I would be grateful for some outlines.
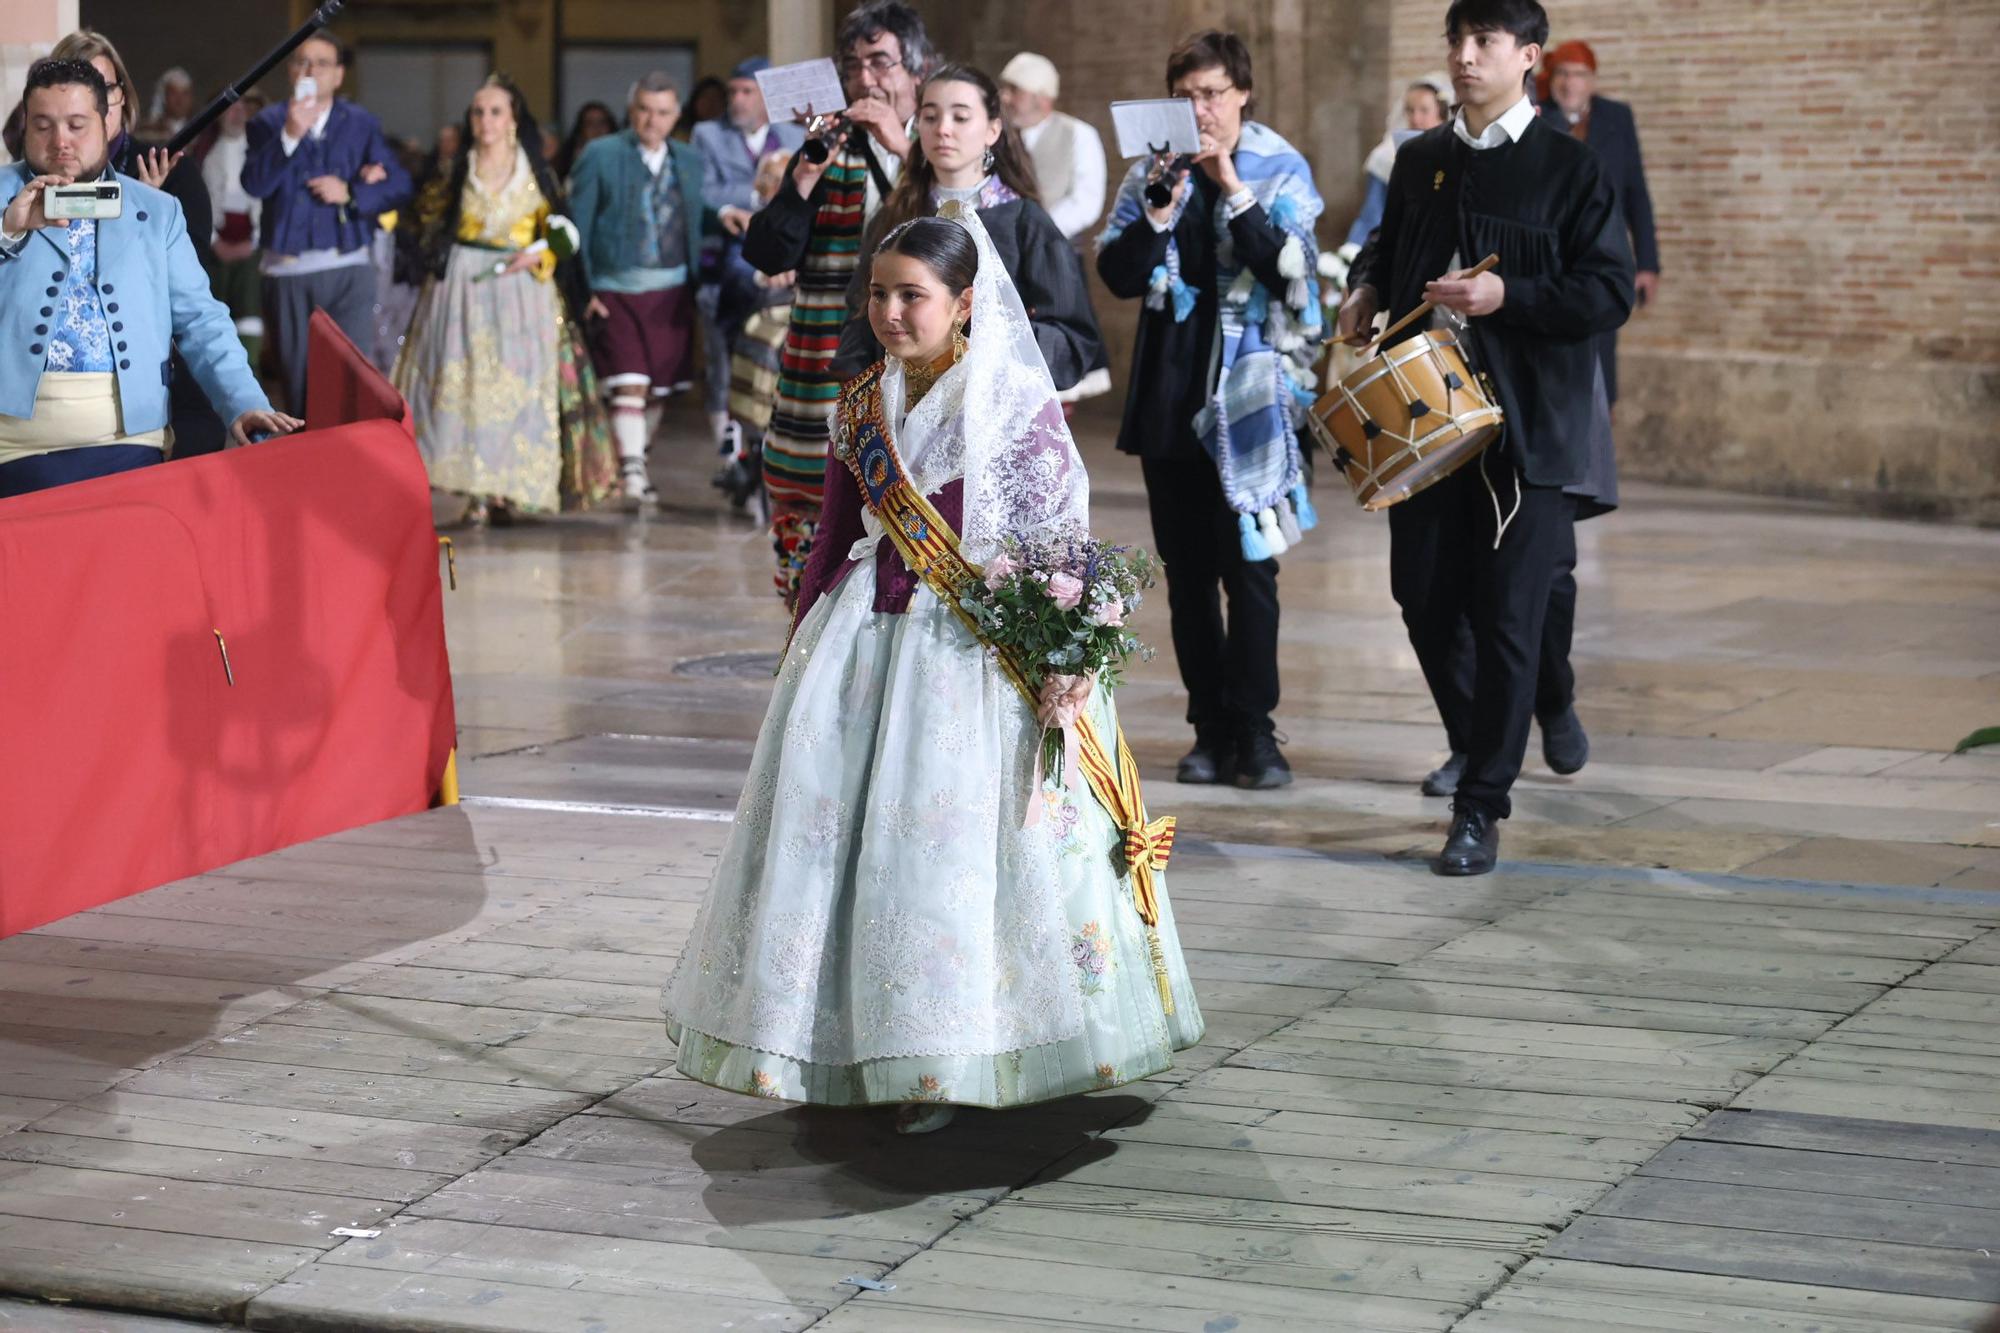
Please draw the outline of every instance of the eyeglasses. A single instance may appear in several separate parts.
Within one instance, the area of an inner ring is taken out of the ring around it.
[[[843,75],[850,76],[856,75],[865,67],[869,72],[879,76],[886,74],[902,63],[900,57],[887,52],[878,51],[865,58],[846,57],[841,60],[839,67]]]
[[[313,70],[328,70],[338,67],[339,63],[336,59],[327,58],[313,59],[301,56],[293,59],[290,63],[292,69]]]
[[[1199,105],[1212,105],[1218,102],[1227,94],[1236,90],[1232,83],[1221,87],[1184,89],[1179,95],[1185,97]]]

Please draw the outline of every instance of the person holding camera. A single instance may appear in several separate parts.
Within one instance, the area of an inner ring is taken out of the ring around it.
[[[198,383],[229,425],[232,444],[296,429],[303,423],[273,410],[251,369],[227,309],[214,298],[175,199],[107,167],[109,93],[102,75],[84,61],[44,59],[29,68],[24,101],[25,161],[0,170],[0,498],[157,463],[167,444],[169,355],[177,345]]]
[[[262,201],[263,256],[266,302],[273,318],[267,333],[275,342],[291,410],[304,411],[307,373],[307,332],[314,307],[325,309],[363,352],[373,347],[376,276],[370,247],[376,216],[410,201],[412,180],[372,113],[336,96],[346,74],[348,55],[341,43],[323,30],[299,45],[287,66],[294,86],[289,101],[268,108],[249,123],[241,185],[247,194]]]
[[[1293,780],[1271,718],[1279,700],[1277,560],[1261,525],[1277,506],[1252,517],[1237,500],[1251,478],[1286,484],[1298,465],[1296,435],[1284,399],[1318,340],[1316,297],[1305,277],[1316,265],[1311,228],[1322,207],[1306,160],[1274,131],[1254,120],[1251,56],[1237,34],[1208,30],[1186,39],[1167,59],[1168,94],[1192,101],[1201,151],[1152,180],[1152,164],[1137,162],[1121,184],[1098,248],[1098,272],[1115,297],[1143,300],[1118,450],[1139,457],[1168,594],[1172,637],[1196,741],[1176,770],[1179,782],[1273,789]],[[1307,525],[1302,490],[1285,500]]]

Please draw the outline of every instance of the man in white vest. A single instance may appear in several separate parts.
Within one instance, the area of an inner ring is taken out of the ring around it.
[[[1043,205],[1062,232],[1075,243],[1100,219],[1105,207],[1107,168],[1102,140],[1097,130],[1086,122],[1055,110],[1061,84],[1056,67],[1042,55],[1024,52],[1014,57],[1000,73],[1001,95],[1006,121],[1017,131],[1032,157]]]
[[[1025,52],[1016,55],[1002,70],[1000,84],[1004,117],[1031,154],[1043,207],[1080,254],[1105,207],[1107,164],[1101,136],[1091,124],[1055,110],[1061,82],[1055,65],[1042,55]],[[1058,394],[1067,416],[1075,402],[1108,392],[1112,386],[1107,367],[1093,366],[1076,385]]]

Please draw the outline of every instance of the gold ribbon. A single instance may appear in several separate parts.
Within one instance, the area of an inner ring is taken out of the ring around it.
[[[882,420],[880,382],[883,366],[879,362],[844,388],[841,417],[847,433],[836,442],[835,455],[853,472],[866,502],[907,564],[981,643],[988,647],[1033,714],[1039,702],[1017,653],[990,640],[960,598],[983,579],[983,571],[966,560],[952,527],[911,483]],[[1115,737],[1115,761],[1087,713],[1076,724],[1079,761],[1090,789],[1121,835],[1136,910],[1147,930],[1148,950],[1164,1014],[1174,1014],[1175,1006],[1158,926],[1159,909],[1156,877],[1170,861],[1175,829],[1174,817],[1147,818],[1137,766],[1120,728]]]

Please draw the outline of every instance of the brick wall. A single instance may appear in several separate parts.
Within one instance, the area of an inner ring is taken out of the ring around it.
[[[1990,0],[1889,4],[1849,0],[1648,0],[1555,0],[1553,39],[1585,38],[1599,54],[1601,92],[1634,105],[1659,225],[1663,282],[1659,305],[1635,316],[1620,340],[1627,394],[1618,415],[1621,462],[1627,474],[1789,494],[1860,497],[1882,508],[2000,518],[2000,109],[1994,40],[2000,37],[2000,3]],[[1393,0],[1389,69],[1382,93],[1442,63],[1442,2]]]
[[[1635,317],[1623,336],[1619,443],[1625,475],[1777,494],[1843,498],[1877,509],[2000,519],[2000,99],[2000,0],[1755,0],[1548,0],[1557,36],[1590,39],[1600,55],[1602,90],[1635,106],[1660,226],[1664,283],[1659,304]],[[1165,53],[1179,36],[1211,23],[1244,33],[1257,64],[1261,116],[1307,153],[1328,206],[1322,239],[1338,239],[1358,203],[1361,162],[1403,82],[1442,65],[1444,0],[1040,0],[982,4],[919,0],[945,48],[994,71],[1023,46],[1043,51],[1064,69],[1067,109],[1108,129],[1107,101],[1158,94]],[[1115,369],[1126,363],[1134,311],[1097,292]]]
[[[1114,100],[1163,96],[1166,57],[1181,38],[1208,26],[1235,30],[1251,49],[1259,118],[1285,136],[1308,157],[1327,206],[1320,232],[1338,243],[1362,197],[1362,161],[1382,132],[1384,109],[1376,89],[1390,30],[1388,16],[1376,0],[1100,0],[1092,4],[1045,0],[976,4],[917,0],[936,41],[952,58],[970,61],[996,75],[1010,57],[1024,49],[1039,51],[1057,63],[1063,80],[1062,110],[1094,123],[1112,154],[1117,147],[1107,106]],[[1139,303],[1113,299],[1093,277],[1093,298],[1105,335],[1118,392],[1085,405],[1088,411],[1120,411]],[[1114,158],[1108,166],[1113,191],[1128,165]]]

